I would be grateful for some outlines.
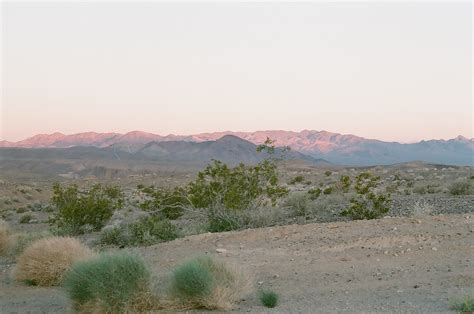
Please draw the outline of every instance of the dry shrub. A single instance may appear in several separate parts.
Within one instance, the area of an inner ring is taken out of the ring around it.
[[[174,270],[170,292],[172,302],[171,307],[175,309],[182,310],[201,308],[212,310],[230,310],[235,303],[241,298],[243,294],[247,293],[252,289],[251,278],[241,270],[236,267],[227,265],[221,261],[217,261],[208,257],[201,257],[183,264]]]
[[[82,244],[79,240],[68,237],[51,237],[38,240],[34,242],[24,250],[22,254],[18,257],[16,273],[16,279],[19,281],[25,281],[35,285],[46,286],[52,286],[60,284],[65,274],[75,262],[87,259],[93,256],[94,252]]]
[[[108,309],[103,300],[97,299],[81,304],[74,304],[74,313],[81,314],[104,314],[127,313],[154,313],[158,311],[163,309],[163,307],[156,296],[149,292],[141,291],[133,299],[129,300],[124,304],[123,308],[117,309]]]
[[[0,255],[4,255],[8,250],[11,244],[11,241],[10,230],[7,223],[5,221],[1,220],[0,221]]]

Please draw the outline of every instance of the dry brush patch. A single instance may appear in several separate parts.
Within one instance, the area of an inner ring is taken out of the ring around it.
[[[35,285],[46,286],[52,286],[60,284],[65,274],[75,262],[91,258],[95,253],[90,249],[83,245],[79,240],[68,237],[51,237],[38,240],[34,242],[24,250],[22,254],[18,257],[15,276],[18,281],[25,281]]]

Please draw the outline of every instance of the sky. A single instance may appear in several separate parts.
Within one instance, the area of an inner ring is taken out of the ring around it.
[[[188,134],[217,131],[294,130],[323,130],[391,141],[410,142],[426,139],[448,139],[461,135],[473,138],[472,77],[472,6],[471,2],[451,3],[406,2],[400,3],[381,2],[249,3],[83,2],[1,2],[1,83],[0,140],[17,141],[39,133],[61,132],[67,134],[89,131],[122,133],[138,130],[162,134]]]

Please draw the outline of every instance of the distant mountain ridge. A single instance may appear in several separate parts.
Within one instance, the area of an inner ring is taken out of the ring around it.
[[[268,131],[244,132],[224,132],[204,133],[186,136],[169,134],[165,136],[139,131],[135,131],[124,134],[116,133],[102,133],[90,132],[67,135],[61,133],[45,134],[40,134],[18,142],[0,141],[0,147],[45,148],[62,148],[80,146],[90,146],[102,148],[109,147],[134,153],[143,150],[143,152],[153,150],[158,154],[160,150],[165,150],[166,142],[174,142],[174,145],[180,145],[175,142],[212,142],[228,135],[235,136],[255,144],[261,144],[268,137],[276,141],[277,146],[289,146],[293,150],[318,159],[325,159],[335,164],[357,165],[391,164],[419,160],[436,163],[463,165],[474,165],[474,139],[469,139],[461,136],[448,140],[424,140],[416,143],[406,144],[369,139],[353,135],[346,135],[324,131],[305,130],[300,132],[276,130]],[[193,146],[188,144],[187,148]]]

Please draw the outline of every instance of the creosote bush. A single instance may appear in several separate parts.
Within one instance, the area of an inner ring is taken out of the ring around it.
[[[341,212],[341,216],[347,216],[355,220],[362,219],[375,219],[381,217],[389,211],[390,198],[390,194],[386,194],[376,193],[374,190],[379,184],[380,177],[376,177],[368,172],[361,172],[356,178],[355,189],[358,195],[350,200],[350,206]]]
[[[86,247],[77,239],[66,237],[51,237],[38,240],[34,242],[24,250],[22,254],[18,257],[16,270],[15,274],[18,281],[25,281],[34,285],[45,286],[52,286],[60,284],[65,274],[71,267],[73,263],[90,258],[94,255],[93,251]]]
[[[74,305],[75,310],[79,312],[131,313],[149,311],[153,309],[156,305],[156,301],[150,292],[150,273],[142,258],[136,255],[132,255],[127,253],[116,253],[114,254],[102,254],[92,259],[76,263],[68,273],[64,281],[64,285]]]
[[[277,293],[273,291],[269,291],[265,290],[259,292],[259,298],[262,304],[263,305],[268,308],[273,308],[277,306],[278,300],[279,298]]]
[[[250,281],[248,277],[237,271],[230,268],[222,262],[213,259],[209,257],[201,257],[184,263],[175,269],[172,275],[170,291],[171,298],[179,308],[185,309],[198,308],[226,310],[231,309],[233,304],[240,298],[243,293],[250,289]]]
[[[145,210],[160,214],[171,220],[177,219],[183,215],[184,209],[191,206],[191,204],[188,198],[186,188],[181,187],[177,187],[173,189],[157,188],[153,186],[143,187],[140,190],[150,198],[146,200],[139,206]]]
[[[60,229],[66,230],[70,234],[78,234],[84,232],[84,228],[88,226],[94,231],[100,230],[108,219],[110,219],[115,209],[121,207],[123,202],[123,197],[119,187],[103,186],[99,184],[94,184],[90,190],[80,191],[77,185],[71,185],[67,187],[61,187],[58,183],[52,186],[54,194],[51,202],[58,211],[56,215],[52,217],[51,223]]]
[[[189,198],[195,208],[208,208],[218,202],[222,204],[226,209],[233,210],[244,210],[252,206],[256,203],[264,205],[268,201],[275,206],[276,200],[288,194],[287,189],[278,185],[278,176],[275,163],[265,160],[254,166],[247,166],[241,163],[237,167],[231,168],[219,161],[215,160],[202,171],[198,173],[198,178],[189,184]]]

